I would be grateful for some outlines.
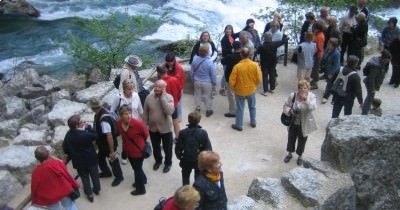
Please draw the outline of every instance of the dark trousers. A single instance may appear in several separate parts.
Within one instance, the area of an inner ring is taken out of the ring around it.
[[[350,43],[352,38],[352,34],[350,33],[343,33],[342,37],[341,50],[341,54],[340,61],[343,66],[344,60],[344,56],[348,48],[349,44]]]
[[[362,109],[362,115],[366,115],[368,114],[373,100],[375,95],[375,92],[369,91],[367,89],[367,95],[364,101]]]
[[[300,157],[303,154],[305,146],[307,140],[307,136],[304,137],[301,129],[301,125],[297,125],[291,124],[293,125],[289,126],[288,136],[287,151],[289,152],[293,152],[295,151],[295,147],[296,141],[297,139],[297,144],[296,155],[297,153]]]
[[[136,192],[137,191],[141,193],[145,193],[146,192],[145,187],[145,183],[147,183],[147,178],[144,172],[142,167],[143,165],[144,158],[134,158],[128,157],[130,163],[132,168],[134,171],[134,176]]]
[[[393,84],[397,86],[400,85],[400,65],[398,64],[393,64],[392,62],[392,75],[390,80],[390,84]]]
[[[182,161],[181,160],[180,165],[182,169],[182,181],[183,185],[187,185],[190,184],[190,176],[193,169],[194,169],[195,175],[195,179],[197,178],[200,173],[200,172],[197,166],[197,161],[192,161],[188,162]]]
[[[172,165],[172,143],[173,139],[172,132],[162,134],[158,132],[151,132],[150,130],[150,136],[153,149],[153,153],[156,163],[162,163],[163,155],[162,157],[161,148],[161,143],[162,141],[163,151],[164,149],[165,159],[164,163],[167,167]]]
[[[327,78],[326,81],[327,82],[325,90],[323,96],[323,98],[328,99],[331,94],[331,90],[333,85],[334,80],[333,79],[333,75],[331,79]]]
[[[98,193],[100,192],[101,188],[100,184],[98,168],[96,164],[95,166],[87,168],[83,168],[77,169],[78,174],[80,177],[83,185],[84,193],[87,195],[92,195],[93,192]],[[91,186],[91,185],[91,181],[93,185],[93,190]]]
[[[347,100],[343,98],[336,95],[334,95],[333,98],[333,105],[332,114],[332,118],[336,118],[339,117],[341,111],[344,106],[344,115],[351,115],[352,113],[352,109],[354,104],[354,100]]]
[[[108,151],[100,150],[98,152],[98,162],[101,173],[103,173],[107,175],[111,175],[111,172],[107,164],[106,160],[108,156]],[[123,179],[123,176],[120,164],[118,158],[114,159],[116,160],[110,161],[109,161],[112,171],[113,174],[116,179]]]
[[[320,71],[321,67],[320,68],[321,59],[316,57],[315,55],[314,57],[314,63],[311,74],[311,86],[318,86],[319,76]]]
[[[263,67],[262,71],[263,87],[263,91],[266,92],[269,90],[274,90],[276,86],[276,75],[277,75],[276,71],[276,67],[269,68]]]
[[[354,55],[358,57],[359,59],[359,61],[357,65],[357,68],[360,69],[360,65],[362,62],[364,58],[364,52],[363,47],[359,47],[351,46],[349,47],[348,56],[350,55]]]

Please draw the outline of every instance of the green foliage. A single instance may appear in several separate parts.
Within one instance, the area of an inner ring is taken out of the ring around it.
[[[121,66],[125,57],[129,54],[127,51],[128,47],[146,33],[156,30],[161,23],[162,18],[158,19],[147,16],[133,16],[123,15],[116,13],[111,13],[108,17],[100,16],[90,20],[81,20],[80,23],[89,36],[85,39],[69,33],[70,45],[67,51],[76,58],[78,59],[80,65],[86,65],[91,68],[96,67],[102,70],[102,72],[108,75],[111,69]]]
[[[170,51],[175,52],[178,56],[183,57],[190,57],[191,52],[193,47],[197,41],[197,40],[192,39],[188,38],[187,39],[181,40],[164,45],[163,45],[157,48],[160,50],[164,52],[168,52]]]
[[[321,6],[327,6],[336,9],[341,9],[346,8],[353,5],[356,5],[356,0],[283,0],[284,3],[295,4],[299,4],[307,6],[308,8],[312,7],[317,8]],[[395,2],[394,0],[369,0],[367,4],[369,5],[366,5],[370,8],[381,8],[386,6]]]

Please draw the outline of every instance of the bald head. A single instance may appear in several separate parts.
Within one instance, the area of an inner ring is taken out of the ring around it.
[[[155,83],[154,89],[154,93],[158,96],[162,95],[166,88],[167,84],[164,80],[157,80]]]
[[[249,58],[250,54],[250,52],[249,48],[245,47],[243,47],[240,52],[240,55],[242,59]]]
[[[38,146],[35,151],[34,154],[36,159],[40,162],[42,162],[48,159],[50,154],[49,150],[44,146]]]

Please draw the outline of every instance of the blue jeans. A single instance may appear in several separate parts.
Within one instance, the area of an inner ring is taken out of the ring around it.
[[[251,94],[253,95],[245,96],[241,96],[235,95],[236,107],[236,119],[235,124],[238,128],[242,128],[243,126],[243,115],[245,103],[246,98],[247,99],[249,110],[250,116],[250,120],[251,124],[256,124],[256,100],[255,93]]]
[[[61,201],[51,205],[46,206],[46,209],[55,210],[63,210],[61,209],[70,210],[78,210],[78,209],[75,204],[75,202],[71,200],[68,196],[65,196]]]
[[[362,109],[362,115],[366,115],[368,114],[373,100],[375,95],[375,92],[369,91],[367,91],[367,95],[364,101],[364,103]]]

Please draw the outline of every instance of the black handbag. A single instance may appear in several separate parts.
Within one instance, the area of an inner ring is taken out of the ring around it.
[[[283,112],[282,111],[281,118],[281,123],[286,126],[290,126],[294,121],[294,116],[292,115],[289,116],[287,115]],[[294,93],[294,96],[292,100],[291,109],[292,109],[296,96],[296,93]]]
[[[150,157],[152,153],[152,148],[149,142],[150,141],[146,141],[145,143],[144,150],[142,152],[143,157],[146,159]]]
[[[73,201],[79,198],[80,197],[80,193],[79,188],[74,188],[72,192],[68,195],[71,200]]]

